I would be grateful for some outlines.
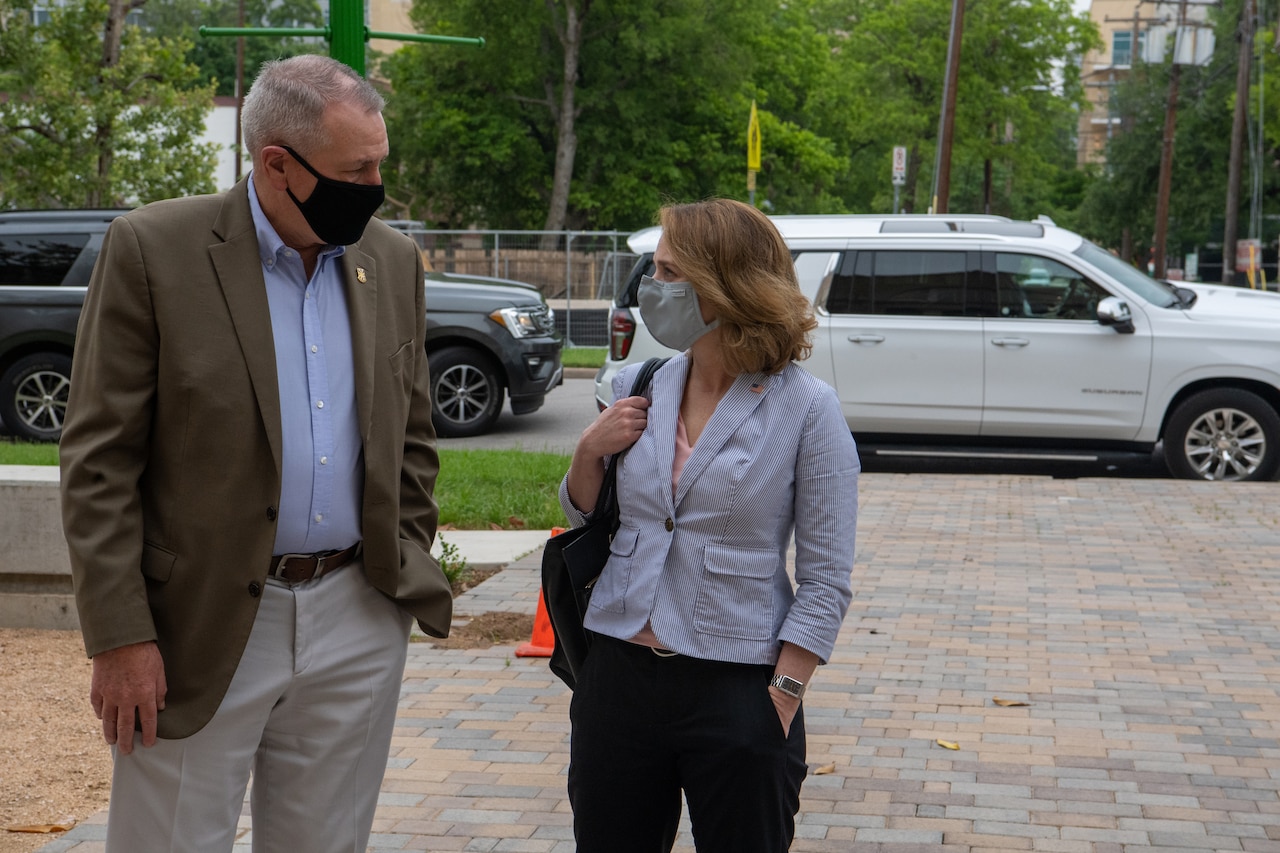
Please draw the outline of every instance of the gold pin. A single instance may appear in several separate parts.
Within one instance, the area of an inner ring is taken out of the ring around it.
[[[365,269],[361,267],[356,267],[356,275],[358,282],[363,283],[367,283],[367,277]]]

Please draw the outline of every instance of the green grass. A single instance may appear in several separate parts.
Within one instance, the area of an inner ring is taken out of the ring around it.
[[[562,351],[562,364],[566,367],[598,368],[604,365],[608,351],[606,347],[565,347]]]
[[[510,519],[522,520],[524,529],[548,529],[554,526],[567,526],[558,498],[559,484],[570,464],[571,457],[566,455],[493,450],[441,450],[441,471],[434,494],[441,510],[440,524],[451,524],[460,529],[488,529],[493,522],[506,529],[521,528]]]
[[[490,529],[493,523],[505,529],[520,529],[512,518],[523,521],[523,529],[548,529],[554,526],[565,526],[565,518],[558,501],[558,486],[571,461],[571,456],[546,453],[529,453],[513,450],[443,450],[435,495],[441,509],[440,523],[463,529]],[[0,465],[57,465],[59,448],[54,443],[34,443],[0,440]]]
[[[58,465],[58,446],[53,443],[37,443],[27,442],[10,439],[0,439],[0,464],[7,465]]]

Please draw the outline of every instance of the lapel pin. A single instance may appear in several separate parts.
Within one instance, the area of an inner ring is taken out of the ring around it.
[[[359,283],[367,283],[367,275],[365,269],[362,267],[356,267],[356,277]]]

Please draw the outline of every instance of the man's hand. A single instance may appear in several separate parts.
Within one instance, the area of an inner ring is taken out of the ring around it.
[[[121,754],[132,753],[135,719],[141,719],[142,743],[144,747],[154,746],[156,738],[158,710],[163,710],[167,688],[162,657],[155,642],[143,642],[106,651],[94,656],[90,701],[97,717],[102,721],[104,738],[107,743],[117,745]]]

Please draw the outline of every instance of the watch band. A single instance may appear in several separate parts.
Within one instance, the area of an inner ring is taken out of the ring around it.
[[[775,687],[792,698],[799,699],[803,697],[806,687],[805,683],[786,675],[774,675],[770,682],[770,686]]]

